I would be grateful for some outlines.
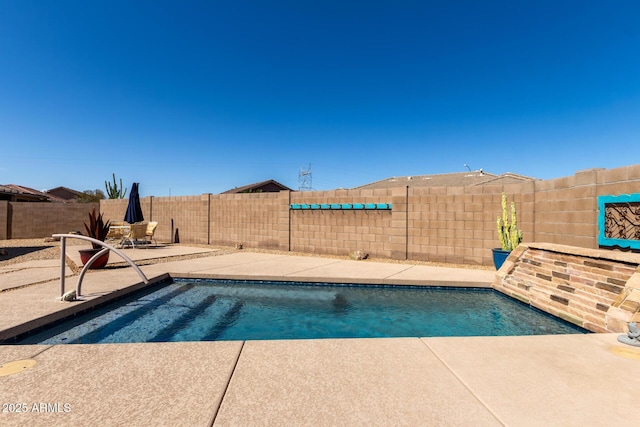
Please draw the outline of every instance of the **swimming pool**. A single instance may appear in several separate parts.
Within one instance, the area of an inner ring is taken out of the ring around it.
[[[582,329],[534,309],[490,289],[343,285],[249,281],[176,279],[171,283],[152,287],[21,340],[18,344],[161,342],[236,340],[400,337],[534,335],[587,333]]]

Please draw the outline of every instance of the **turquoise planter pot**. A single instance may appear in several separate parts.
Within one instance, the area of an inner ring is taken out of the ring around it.
[[[512,251],[508,251],[497,248],[493,248],[492,250],[493,254],[493,260],[496,270],[499,270],[510,253]]]

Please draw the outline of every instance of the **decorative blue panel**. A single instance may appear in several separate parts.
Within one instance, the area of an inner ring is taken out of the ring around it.
[[[640,249],[640,193],[615,196],[598,196],[598,244],[601,246],[617,246],[623,248]]]
[[[295,210],[330,210],[328,209],[337,210],[377,210],[392,210],[392,203],[365,203],[367,204],[357,203],[352,204],[346,203],[338,203],[328,204],[324,203],[322,204],[290,204],[290,209]]]

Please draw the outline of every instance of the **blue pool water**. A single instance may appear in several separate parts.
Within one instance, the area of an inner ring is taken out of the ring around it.
[[[304,284],[286,284],[270,282],[224,281],[176,279],[173,283],[153,288],[108,305],[22,340],[19,344],[103,343],[281,339],[459,336],[490,336],[586,333],[583,330],[504,296],[493,290],[407,287],[379,287],[352,285]]]

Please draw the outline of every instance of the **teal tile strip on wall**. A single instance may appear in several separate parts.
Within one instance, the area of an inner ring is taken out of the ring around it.
[[[293,210],[364,210],[392,210],[392,203],[369,203],[365,204],[357,203],[352,204],[346,203],[342,204],[336,203],[331,204],[290,204],[290,209]]]

